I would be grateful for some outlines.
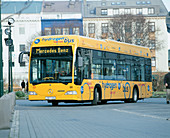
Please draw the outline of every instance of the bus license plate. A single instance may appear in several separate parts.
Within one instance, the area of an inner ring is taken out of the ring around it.
[[[45,97],[46,100],[56,100],[56,97]]]

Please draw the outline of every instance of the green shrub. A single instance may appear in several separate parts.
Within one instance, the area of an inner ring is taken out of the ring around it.
[[[21,97],[25,97],[25,93],[21,91],[18,91],[14,94],[16,94],[16,96],[20,98]]]

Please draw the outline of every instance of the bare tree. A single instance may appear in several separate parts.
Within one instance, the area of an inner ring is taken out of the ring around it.
[[[34,34],[27,40],[26,45],[25,51],[30,51],[30,46],[31,48],[32,43],[36,37],[41,36],[42,36],[42,33],[40,32],[38,32]]]
[[[158,41],[157,34],[161,31],[158,29],[156,29],[155,24],[154,22],[149,22],[144,16],[140,15],[139,15],[123,14],[125,15],[120,15],[112,18],[109,23],[109,38],[123,42],[139,45],[147,47],[151,49],[158,49],[163,47],[163,46],[162,42]]]

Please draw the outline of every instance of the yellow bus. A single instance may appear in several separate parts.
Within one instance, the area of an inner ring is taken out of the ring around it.
[[[45,36],[36,38],[33,42],[30,50],[29,71],[29,77],[28,81],[29,87],[29,100],[33,101],[36,100],[46,100],[52,103],[55,107],[60,102],[90,102],[94,105],[101,103],[105,103],[110,100],[119,100],[127,102],[137,102],[137,100],[145,98],[152,96],[152,79],[151,62],[150,49],[142,47],[111,40],[99,40],[85,37],[81,36],[71,35],[64,35],[60,36],[58,35],[56,36]]]

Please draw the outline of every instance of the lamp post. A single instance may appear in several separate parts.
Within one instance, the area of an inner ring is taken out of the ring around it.
[[[4,92],[3,85],[3,60],[2,55],[3,57],[2,50],[3,52],[2,47],[2,35],[1,22],[0,23],[0,97],[3,96],[3,90]],[[0,2],[0,22],[1,20],[1,0]]]
[[[12,27],[11,24],[13,24],[15,22],[13,18],[9,18],[8,21],[8,26],[4,26],[8,28],[5,29],[5,34],[8,35],[8,38],[5,38],[5,42],[8,47],[9,45],[8,58],[8,66],[9,64],[8,71],[8,92],[12,92],[13,90],[13,86],[12,71],[12,52],[14,48],[13,44],[13,40],[11,38],[11,31],[12,33],[11,28]]]

